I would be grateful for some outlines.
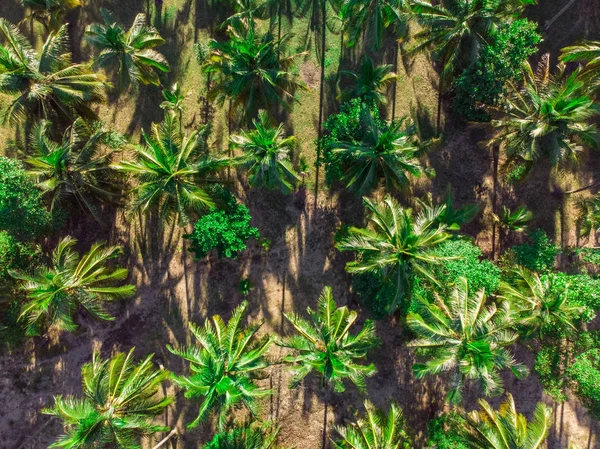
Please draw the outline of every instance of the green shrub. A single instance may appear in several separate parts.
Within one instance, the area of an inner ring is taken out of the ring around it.
[[[218,257],[236,258],[239,252],[244,250],[249,239],[259,237],[258,229],[250,226],[251,217],[247,207],[239,203],[231,196],[223,209],[214,209],[199,219],[196,223],[192,234],[183,236],[191,241],[191,246],[190,250],[194,252],[196,260],[207,256],[210,251],[216,248]]]
[[[477,120],[488,121],[489,116],[482,106],[494,106],[498,105],[508,82],[512,80],[517,82],[523,77],[521,68],[531,55],[537,51],[537,46],[541,41],[541,36],[536,32],[537,24],[524,19],[501,25],[487,45],[482,46],[480,58],[457,78],[454,87],[455,94],[454,105],[454,110],[468,120]]]
[[[597,311],[600,310],[600,279],[594,278],[586,274],[579,274],[571,275],[560,272],[545,275],[542,275],[542,281],[546,278],[551,278],[552,282],[552,289],[558,292],[563,291],[568,287],[568,300],[571,304],[579,306],[584,308],[580,319],[585,322],[589,322],[594,319]]]
[[[364,306],[369,309],[374,319],[382,319],[394,312],[390,307],[396,294],[396,285],[393,283],[384,283],[379,275],[371,273],[365,273],[363,274],[356,274],[352,276],[352,285],[353,291],[357,294],[359,302]]]
[[[39,237],[49,230],[51,226],[51,216],[44,206],[41,193],[27,176],[20,161],[0,156],[0,230],[6,231],[21,241],[25,241]]]
[[[582,353],[575,358],[575,362],[567,368],[567,374],[571,381],[573,390],[586,406],[594,417],[600,418],[600,348],[595,348]]]
[[[5,350],[10,350],[19,346],[25,338],[25,328],[19,319],[21,312],[21,302],[19,299],[15,299],[5,304],[0,303],[0,349]]]
[[[0,280],[11,278],[10,277],[7,271],[16,269],[21,270],[26,269],[29,265],[31,258],[35,253],[34,248],[29,245],[21,243],[5,231],[0,231]]]
[[[468,449],[471,447],[462,430],[466,427],[467,423],[463,416],[455,412],[449,412],[428,422],[428,438],[427,447],[438,449]]]
[[[531,270],[543,273],[551,272],[554,267],[556,258],[560,251],[559,247],[552,243],[546,233],[543,230],[539,229],[530,233],[529,237],[529,241],[521,245],[513,246],[512,251],[514,254],[514,262]]]

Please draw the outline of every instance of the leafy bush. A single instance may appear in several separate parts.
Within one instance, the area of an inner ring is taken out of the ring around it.
[[[49,230],[51,225],[51,216],[44,206],[41,192],[37,190],[25,172],[21,161],[0,156],[0,230],[6,231],[18,239],[23,241],[39,237]]]
[[[9,270],[20,269],[25,269],[29,264],[30,259],[35,253],[34,248],[29,245],[21,243],[5,231],[0,231],[0,280],[8,279],[10,277],[8,273]]]
[[[542,280],[550,276],[552,282],[552,289],[558,292],[563,291],[568,287],[568,302],[584,308],[580,319],[585,322],[591,322],[595,317],[595,312],[600,310],[600,279],[594,278],[586,274],[581,274],[571,275],[560,272],[542,276]]]
[[[249,239],[259,237],[258,229],[250,226],[251,217],[248,208],[242,204],[238,204],[234,197],[230,196],[224,209],[214,209],[199,219],[194,226],[194,230],[191,234],[183,236],[191,241],[191,246],[190,250],[194,252],[196,260],[205,257],[211,250],[216,249],[219,257],[236,258],[238,253],[246,248],[246,244]]]
[[[556,256],[560,253],[559,247],[552,243],[546,233],[543,230],[539,229],[530,233],[529,237],[529,241],[521,245],[514,246],[512,249],[516,264],[523,266],[533,271],[544,273],[551,272],[554,268]]]
[[[462,430],[468,424],[463,416],[455,412],[449,412],[428,422],[428,440],[427,447],[438,449],[467,449],[471,448]]]
[[[323,126],[327,133],[323,138],[321,144],[321,160],[317,162],[325,164],[326,181],[330,186],[342,177],[343,169],[340,158],[336,154],[332,152],[330,147],[331,143],[342,141],[352,143],[357,143],[361,142],[365,134],[366,128],[365,124],[361,121],[361,112],[365,106],[371,108],[373,119],[381,125],[383,122],[380,117],[379,111],[375,105],[367,105],[362,98],[357,98],[342,104],[340,112],[329,116]]]
[[[541,36],[536,32],[537,24],[526,19],[522,19],[500,26],[488,45],[483,46],[480,57],[475,64],[464,70],[455,82],[454,89],[456,96],[454,102],[454,110],[468,120],[489,120],[489,115],[484,111],[482,105],[493,106],[498,104],[508,82],[512,80],[517,81],[522,78],[522,64],[533,54],[537,51],[537,46],[541,41]]]
[[[396,287],[394,283],[385,283],[378,275],[371,273],[366,273],[362,274],[355,274],[352,278],[352,286],[353,290],[357,295],[360,302],[369,309],[374,319],[383,319],[391,313],[390,308],[396,294]],[[401,304],[405,304],[404,300]]]
[[[575,362],[567,368],[567,374],[571,380],[574,391],[590,411],[594,417],[600,418],[600,348],[595,348],[582,353],[575,358]]]
[[[6,304],[1,304],[0,313],[0,349],[6,350],[10,350],[19,346],[23,341],[25,337],[25,328],[19,319],[21,312],[21,302],[19,299],[15,299]]]

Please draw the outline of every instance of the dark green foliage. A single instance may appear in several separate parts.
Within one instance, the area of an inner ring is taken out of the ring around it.
[[[574,363],[567,369],[567,374],[572,381],[572,387],[577,395],[588,408],[591,414],[596,418],[600,418],[600,348],[594,348],[577,356]]]
[[[537,51],[537,46],[541,41],[541,36],[536,32],[537,24],[526,19],[521,19],[499,26],[497,33],[493,34],[488,43],[483,45],[479,58],[476,63],[465,69],[457,79],[454,88],[456,95],[454,102],[454,110],[468,120],[489,120],[489,114],[483,110],[482,106],[497,106],[508,81],[518,82],[522,77],[521,66],[528,57]]]
[[[465,418],[461,415],[455,412],[451,411],[440,416],[428,422],[428,440],[427,447],[438,449],[468,449],[470,448],[463,432],[464,428],[467,424]]]
[[[244,250],[249,239],[259,237],[258,229],[250,226],[251,217],[248,208],[242,204],[238,204],[234,197],[230,196],[224,209],[213,209],[198,220],[195,225],[192,234],[183,236],[191,241],[191,246],[190,250],[194,252],[196,260],[203,258],[212,250],[216,249],[219,257],[236,258],[239,252]]]
[[[0,350],[10,350],[19,346],[23,341],[25,337],[25,328],[19,319],[21,312],[21,302],[19,298],[6,303],[0,303]]]
[[[547,234],[542,229],[538,229],[531,232],[529,236],[529,241],[520,245],[514,246],[512,249],[516,264],[523,266],[533,271],[544,272],[550,272],[554,268],[556,256],[560,253],[559,247],[552,243]]]
[[[582,274],[570,275],[562,272],[558,272],[542,276],[542,280],[549,276],[552,280],[552,291],[564,291],[568,287],[568,300],[570,304],[584,308],[580,318],[583,322],[589,322],[595,318],[596,311],[600,310],[600,279],[594,278],[586,274]]]
[[[396,295],[396,287],[394,283],[384,282],[382,278],[376,274],[371,273],[355,274],[352,279],[352,286],[353,290],[357,295],[360,302],[369,309],[374,319],[382,319],[390,315],[390,305],[394,302]],[[407,304],[401,301],[400,308],[402,315],[405,311],[401,309]]]
[[[8,271],[18,269],[25,269],[29,264],[29,262],[35,253],[35,249],[30,245],[19,242],[15,238],[5,231],[0,231],[0,281],[5,280],[10,278]]]
[[[0,156],[0,230],[6,231],[20,240],[29,240],[43,235],[50,228],[51,218],[42,201],[41,192],[37,190],[25,172],[21,161]]]
[[[247,423],[241,426],[235,426],[224,432],[217,433],[210,442],[202,448],[207,449],[274,449],[278,447],[276,442],[279,428],[269,422],[252,425]]]

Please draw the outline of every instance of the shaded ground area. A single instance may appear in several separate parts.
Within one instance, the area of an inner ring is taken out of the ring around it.
[[[358,199],[322,189],[315,209],[313,193],[315,171],[311,171],[307,187],[288,198],[259,191],[246,191],[238,184],[239,197],[249,206],[255,226],[273,243],[269,253],[255,244],[236,261],[210,259],[197,262],[186,252],[180,229],[171,225],[162,226],[154,217],[130,217],[118,210],[111,226],[103,229],[83,219],[70,224],[69,231],[85,245],[99,239],[120,244],[127,250],[121,264],[130,268],[132,281],[139,287],[135,299],[114,306],[115,323],[84,321],[79,331],[47,342],[41,339],[17,353],[0,357],[0,392],[7,407],[0,408],[0,448],[16,449],[49,419],[38,412],[57,394],[80,393],[80,366],[91,359],[92,350],[101,350],[104,356],[135,346],[138,357],[151,353],[168,368],[180,374],[185,367],[164,348],[167,343],[191,343],[187,325],[190,321],[199,322],[216,313],[227,317],[242,299],[237,283],[247,276],[255,287],[249,295],[251,320],[265,319],[264,332],[284,333],[287,329],[281,314],[285,311],[303,312],[307,306],[314,306],[322,287],[332,285],[336,302],[359,308],[350,292],[350,278],[344,271],[346,257],[333,248],[334,233],[342,222],[360,223],[364,214]],[[491,250],[491,199],[495,184],[499,204],[527,204],[536,213],[536,225],[544,228],[564,246],[576,244],[573,216],[574,198],[551,194],[558,188],[565,190],[589,183],[600,168],[597,153],[584,160],[576,174],[568,171],[556,173],[540,166],[522,186],[510,187],[494,182],[492,153],[481,146],[482,132],[447,118],[443,144],[428,157],[437,174],[435,180],[418,182],[413,193],[419,195],[429,191],[439,197],[451,183],[458,203],[482,203],[482,213],[466,230],[488,254]],[[164,50],[174,71],[162,83],[180,82],[186,94],[186,130],[202,123],[206,81],[194,59],[193,44],[220,33],[215,25],[226,12],[203,0],[99,0],[69,17],[70,23],[85,24],[98,19],[98,7],[112,8],[124,24],[129,25],[138,11],[147,11],[168,43]],[[400,403],[420,445],[427,421],[444,408],[444,385],[442,379],[415,380],[412,374],[413,352],[405,347],[406,333],[394,319],[378,322],[378,332],[383,344],[371,357],[379,371],[368,383],[369,399],[382,408],[392,399]],[[324,398],[315,381],[309,379],[297,390],[287,390],[287,374],[279,367],[272,367],[269,382],[276,394],[264,404],[264,416],[275,419],[282,425],[281,443],[303,449],[320,447]],[[319,67],[306,21],[296,20],[291,30],[286,20],[283,29],[294,33],[290,51],[302,51],[309,40],[312,52],[296,70],[311,90],[298,95],[298,103],[285,121],[287,130],[301,137],[301,152],[311,162],[315,160]],[[425,132],[435,119],[437,79],[429,61],[423,56],[410,60],[401,50],[398,70],[400,77],[396,93],[396,116],[414,114]],[[159,89],[144,88],[137,94],[112,99],[100,112],[103,119],[135,141],[141,128],[161,118]],[[549,448],[561,448],[576,442],[580,449],[598,447],[600,428],[574,399],[556,408]],[[551,26],[543,47],[556,53],[557,49],[582,37],[599,37],[598,0],[580,0]],[[507,376],[506,388],[515,395],[518,407],[530,416],[538,400],[546,400],[534,375],[520,382]],[[350,417],[353,408],[359,408],[364,397],[350,387],[344,395],[333,395],[329,418],[338,423]],[[166,424],[181,429],[194,418],[198,406],[179,397],[165,417]],[[227,150],[227,126],[224,107],[216,106],[211,116],[213,125],[212,144],[215,152]],[[174,446],[191,449],[211,437],[210,424],[183,435]],[[328,77],[336,75],[340,56],[340,36],[328,35]],[[45,447],[61,432],[57,423],[50,423],[36,439],[28,440],[24,448]],[[544,23],[564,5],[567,0],[553,0],[531,10],[531,16]],[[0,5],[0,15],[16,22],[23,18],[16,0],[4,0]],[[335,93],[330,82],[326,90],[328,111],[336,107]],[[21,129],[0,128],[0,139],[13,138]],[[79,43],[84,29],[71,26],[74,42]],[[395,45],[390,45],[383,56],[387,62],[393,62]],[[531,366],[531,356],[524,348],[517,355]],[[466,409],[475,408],[476,396],[467,394]],[[87,49],[74,48],[76,60],[87,55]],[[282,355],[276,346],[270,353],[275,359]],[[345,54],[348,65],[357,55]]]

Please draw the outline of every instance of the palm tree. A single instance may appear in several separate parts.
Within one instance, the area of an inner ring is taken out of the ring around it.
[[[105,91],[107,84],[102,76],[92,73],[87,64],[72,64],[67,31],[67,25],[63,25],[59,30],[50,34],[43,47],[42,52],[38,55],[16,26],[4,19],[0,19],[0,40],[5,41],[0,47],[0,92],[17,96],[8,105],[3,114],[3,120],[9,119],[16,122],[29,118],[38,119],[45,118],[50,120],[65,116],[72,120],[73,116],[94,117],[95,115],[89,106],[105,101]]]
[[[395,282],[397,293],[389,309],[394,310],[401,300],[407,299],[411,295],[413,276],[420,276],[437,285],[434,275],[429,268],[448,258],[437,255],[435,251],[438,245],[452,236],[447,232],[448,226],[437,219],[446,207],[426,208],[415,215],[411,209],[404,208],[388,194],[381,204],[376,204],[367,198],[363,199],[365,206],[370,213],[367,228],[349,228],[347,237],[341,240],[336,246],[340,251],[353,251],[357,253],[355,260],[346,264],[346,271],[353,274],[370,273],[380,275],[385,282]]]
[[[365,418],[357,418],[356,422],[344,427],[341,426],[335,427],[342,439],[335,442],[334,447],[338,449],[411,449],[411,440],[406,431],[406,423],[401,408],[392,402],[389,411],[387,415],[381,411],[376,409],[370,401],[366,400],[364,403],[365,413]]]
[[[435,5],[425,0],[412,0],[411,5],[412,13],[425,28],[415,35],[416,45],[411,51],[418,52],[431,50],[441,63],[439,86],[437,127],[440,131],[442,98],[445,89],[450,85],[453,78],[463,69],[477,61],[482,48],[496,30],[499,25],[518,17],[523,8],[529,4],[534,4],[535,0],[483,0],[479,1],[463,0],[442,0]]]
[[[366,357],[368,352],[378,344],[374,323],[368,319],[361,330],[355,335],[350,334],[350,329],[357,319],[359,314],[344,307],[338,308],[333,299],[331,288],[325,286],[318,300],[316,313],[309,307],[307,311],[310,321],[293,313],[285,313],[285,317],[297,333],[277,343],[282,347],[290,349],[292,353],[284,357],[283,362],[290,365],[292,374],[291,387],[297,387],[307,375],[315,371],[321,376],[321,385],[328,389],[332,387],[335,392],[345,392],[344,380],[350,380],[361,392],[366,390],[365,379],[375,374],[376,370],[374,364],[364,365],[356,362]],[[326,398],[324,412],[323,448],[326,442],[326,427],[328,402]]]
[[[84,310],[95,318],[105,320],[114,320],[103,308],[103,302],[132,296],[135,292],[135,285],[113,286],[127,278],[128,272],[126,268],[112,267],[108,265],[108,261],[121,255],[121,248],[117,246],[106,247],[103,243],[94,243],[86,254],[80,257],[73,249],[77,241],[71,237],[64,237],[53,250],[50,265],[37,267],[31,272],[10,272],[13,277],[24,282],[18,287],[27,294],[28,300],[21,313],[21,318],[27,321],[27,335],[40,335],[43,328],[52,328],[62,331],[76,331],[75,314],[80,310]]]
[[[379,106],[387,104],[387,98],[386,93],[387,87],[398,79],[396,73],[392,72],[392,67],[389,63],[375,66],[372,59],[368,55],[364,55],[358,72],[348,71],[340,72],[347,75],[354,79],[354,85],[350,88],[343,91],[340,96],[342,102],[348,101],[354,98],[363,98],[367,104],[375,104]]]
[[[349,36],[347,43],[349,47],[354,47],[359,41],[360,36],[364,36],[364,40],[368,47],[376,51],[380,50],[383,44],[384,30],[393,24],[396,25],[405,20],[408,1],[404,0],[342,0],[341,14],[344,24],[343,29]]]
[[[152,131],[150,135],[143,133],[144,144],[134,148],[138,160],[122,162],[112,166],[121,172],[131,174],[140,182],[134,187],[132,208],[134,212],[146,212],[156,205],[161,216],[169,221],[174,215],[178,217],[180,224],[189,222],[191,212],[199,213],[216,205],[208,193],[202,186],[218,180],[206,177],[230,164],[227,160],[209,157],[206,140],[209,129],[206,125],[187,136],[180,136],[177,119],[171,114],[166,114],[162,123],[152,125]]]
[[[277,437],[280,429],[272,423],[267,422],[254,425],[247,423],[241,426],[236,426],[224,432],[218,433],[213,438],[208,444],[204,446],[204,449],[277,449]]]
[[[528,228],[529,224],[533,219],[533,213],[524,206],[522,205],[513,210],[509,209],[507,206],[503,205],[499,215],[492,213],[492,217],[494,225],[499,227],[498,238],[498,248],[497,252],[500,252],[504,242],[505,242],[509,232],[524,233]]]
[[[269,32],[259,35],[256,31],[252,21],[246,26],[239,22],[228,28],[229,40],[223,43],[213,40],[210,45],[211,49],[210,56],[204,67],[205,72],[217,75],[218,79],[208,94],[222,105],[226,99],[230,99],[232,108],[231,113],[239,111],[243,122],[248,123],[255,117],[260,109],[275,111],[279,107],[289,110],[289,102],[294,99],[294,91],[299,88],[306,89],[305,85],[294,76],[290,70],[294,61],[299,55],[284,56],[284,51],[288,36],[276,40]]]
[[[290,154],[296,144],[295,136],[285,137],[282,123],[277,128],[273,127],[266,111],[261,109],[258,114],[258,119],[253,119],[254,130],[231,136],[231,142],[245,153],[240,160],[248,168],[250,185],[254,187],[264,187],[270,189],[277,189],[285,193],[289,193],[293,190],[295,182],[300,180],[291,163]]]
[[[567,76],[564,72],[564,64],[559,64],[556,75],[550,75],[550,61],[548,53],[542,57],[535,73],[529,64],[524,65],[524,79],[522,87],[510,86],[504,110],[500,117],[492,121],[492,126],[497,129],[497,134],[490,140],[489,145],[504,145],[509,157],[517,157],[526,161],[533,162],[543,157],[547,157],[553,165],[575,158],[582,149],[582,145],[596,148],[598,134],[592,120],[600,111],[585,89],[585,83],[578,78],[579,68]]]
[[[163,432],[169,429],[153,423],[153,419],[163,413],[168,405],[174,401],[171,397],[159,397],[159,388],[167,376],[167,371],[154,369],[151,355],[136,365],[133,359],[134,348],[128,354],[118,353],[110,360],[102,360],[99,353],[94,352],[92,362],[85,364],[82,368],[83,398],[55,396],[55,405],[51,408],[42,410],[43,413],[55,416],[62,420],[66,432],[49,448],[58,448],[79,449],[92,448],[138,449],[142,438],[148,437],[157,432]]]
[[[451,387],[447,397],[453,404],[461,401],[465,381],[472,380],[478,383],[483,394],[487,396],[500,394],[503,390],[499,371],[508,367],[519,378],[527,374],[527,369],[524,365],[517,363],[507,348],[517,340],[518,334],[512,329],[515,324],[508,303],[488,304],[484,289],[474,294],[468,290],[467,279],[460,277],[449,299],[438,298],[433,305],[421,300],[418,305],[418,312],[410,312],[407,317],[407,325],[419,337],[409,345],[416,348],[427,362],[415,364],[413,369],[418,379],[431,374],[437,375],[443,372],[450,372],[452,376]]]
[[[597,232],[600,228],[600,195],[596,195],[588,199],[582,201],[579,205],[579,217],[578,215],[579,232],[580,236],[587,237]]]
[[[383,178],[387,190],[391,191],[396,188],[403,188],[408,184],[411,176],[417,177],[423,174],[424,170],[418,159],[429,147],[428,142],[420,142],[415,125],[407,122],[407,117],[388,124],[374,117],[370,108],[366,106],[361,109],[360,120],[364,123],[365,132],[361,142],[348,141],[330,142],[331,151],[338,156],[345,169],[341,181],[345,183],[346,187],[354,191],[359,195],[366,195],[378,186],[379,181]]]
[[[472,411],[467,418],[468,424],[466,431],[473,448],[516,449],[540,449],[546,447],[545,443],[551,424],[552,410],[541,402],[536,405],[532,421],[528,422],[525,417],[517,412],[512,394],[508,394],[505,402],[500,405],[499,411],[495,411],[487,401],[479,399],[481,411]]]
[[[240,406],[246,407],[255,418],[257,417],[260,398],[270,395],[272,391],[259,388],[255,382],[256,377],[269,365],[264,355],[273,340],[268,336],[258,339],[257,335],[262,323],[241,328],[241,323],[249,304],[245,301],[235,309],[231,318],[226,325],[219,315],[213,316],[212,323],[207,320],[202,328],[190,322],[190,330],[200,345],[175,348],[168,346],[169,351],[189,362],[192,373],[190,376],[172,376],[173,381],[185,390],[186,398],[201,398],[202,400],[197,418],[187,428],[194,428],[208,417],[211,411],[216,408],[218,412],[219,429],[223,430],[230,412]]]
[[[40,189],[52,195],[52,210],[71,196],[83,210],[90,213],[97,221],[102,222],[101,215],[98,210],[97,200],[112,200],[117,196],[114,179],[111,175],[110,163],[112,158],[112,151],[105,151],[112,133],[97,125],[90,126],[83,119],[79,118],[65,131],[61,142],[54,142],[50,137],[51,123],[43,119],[32,128],[29,143],[30,149],[35,153],[25,159],[28,169],[28,174],[35,178]]]
[[[579,74],[579,76],[585,79],[595,81],[600,81],[600,41],[586,41],[572,46],[566,47],[562,49],[560,59],[564,62],[577,62],[585,64]]]
[[[501,297],[509,302],[518,316],[519,324],[523,325],[532,333],[536,332],[541,339],[547,333],[570,332],[576,330],[574,323],[581,315],[583,308],[572,304],[568,297],[569,284],[560,292],[552,284],[552,278],[547,277],[543,279],[536,273],[519,266],[514,269],[515,277],[512,283],[501,282],[500,287]]]
[[[107,10],[101,8],[101,14],[104,20],[104,24],[93,24],[86,27],[85,34],[86,40],[100,52],[95,60],[95,65],[102,67],[109,67],[118,66],[119,89],[126,90],[131,84],[134,88],[141,84],[160,85],[160,80],[156,71],[166,72],[170,69],[165,57],[153,49],[166,43],[155,28],[147,24],[146,14],[138,14],[129,30],[125,32],[123,28],[119,25]]]
[[[179,122],[180,128],[180,132],[182,132],[183,114],[185,108],[183,104],[185,98],[178,83],[174,83],[170,89],[163,89],[162,94],[164,101],[160,105],[161,109],[173,114],[177,114]]]
[[[467,204],[461,207],[456,207],[454,203],[451,185],[449,185],[446,191],[446,195],[443,204],[443,209],[438,212],[434,212],[439,206],[435,205],[432,197],[430,193],[427,195],[425,200],[421,199],[417,199],[417,203],[425,210],[430,210],[436,217],[437,222],[446,226],[448,231],[457,231],[464,225],[473,220],[479,211],[479,206],[476,204]]]
[[[21,0],[21,4],[25,7],[30,9],[29,17],[40,22],[48,32],[57,30],[63,25],[65,14],[71,10],[82,6],[81,0]]]

